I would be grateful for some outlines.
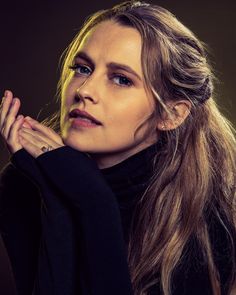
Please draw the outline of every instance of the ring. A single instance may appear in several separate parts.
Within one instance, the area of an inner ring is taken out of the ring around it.
[[[40,149],[44,152],[47,152],[52,150],[54,148],[52,146],[48,145],[47,147],[45,146],[44,146]]]

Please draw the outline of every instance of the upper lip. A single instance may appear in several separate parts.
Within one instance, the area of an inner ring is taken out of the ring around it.
[[[101,125],[102,123],[99,121],[94,117],[85,111],[83,111],[77,108],[73,109],[71,112],[70,110],[69,116],[71,117],[75,117],[79,116],[87,118],[91,120],[97,124]]]

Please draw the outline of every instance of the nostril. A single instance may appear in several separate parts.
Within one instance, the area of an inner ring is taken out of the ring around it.
[[[77,102],[83,99],[81,97],[77,92],[75,96],[75,101],[77,101]]]
[[[77,102],[83,101],[83,100],[82,96],[77,93],[76,94],[74,100]]]

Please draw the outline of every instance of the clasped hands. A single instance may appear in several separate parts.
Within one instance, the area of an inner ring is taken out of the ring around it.
[[[64,146],[62,139],[55,131],[33,119],[28,116],[24,117],[23,115],[17,115],[21,104],[20,99],[16,97],[13,98],[13,94],[10,90],[6,90],[0,106],[0,133],[3,138],[10,153],[12,154],[23,148],[35,158],[47,151],[52,150]]]

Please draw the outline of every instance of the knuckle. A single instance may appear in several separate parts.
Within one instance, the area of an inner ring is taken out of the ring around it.
[[[8,135],[6,131],[5,130],[2,134],[5,140],[7,141],[8,139]]]
[[[5,129],[6,123],[5,121],[4,121],[1,126],[1,131]]]
[[[5,133],[7,129],[7,124],[3,124],[2,129],[3,132]]]
[[[4,124],[1,129],[1,134],[3,134],[4,136],[5,132],[6,129]]]

